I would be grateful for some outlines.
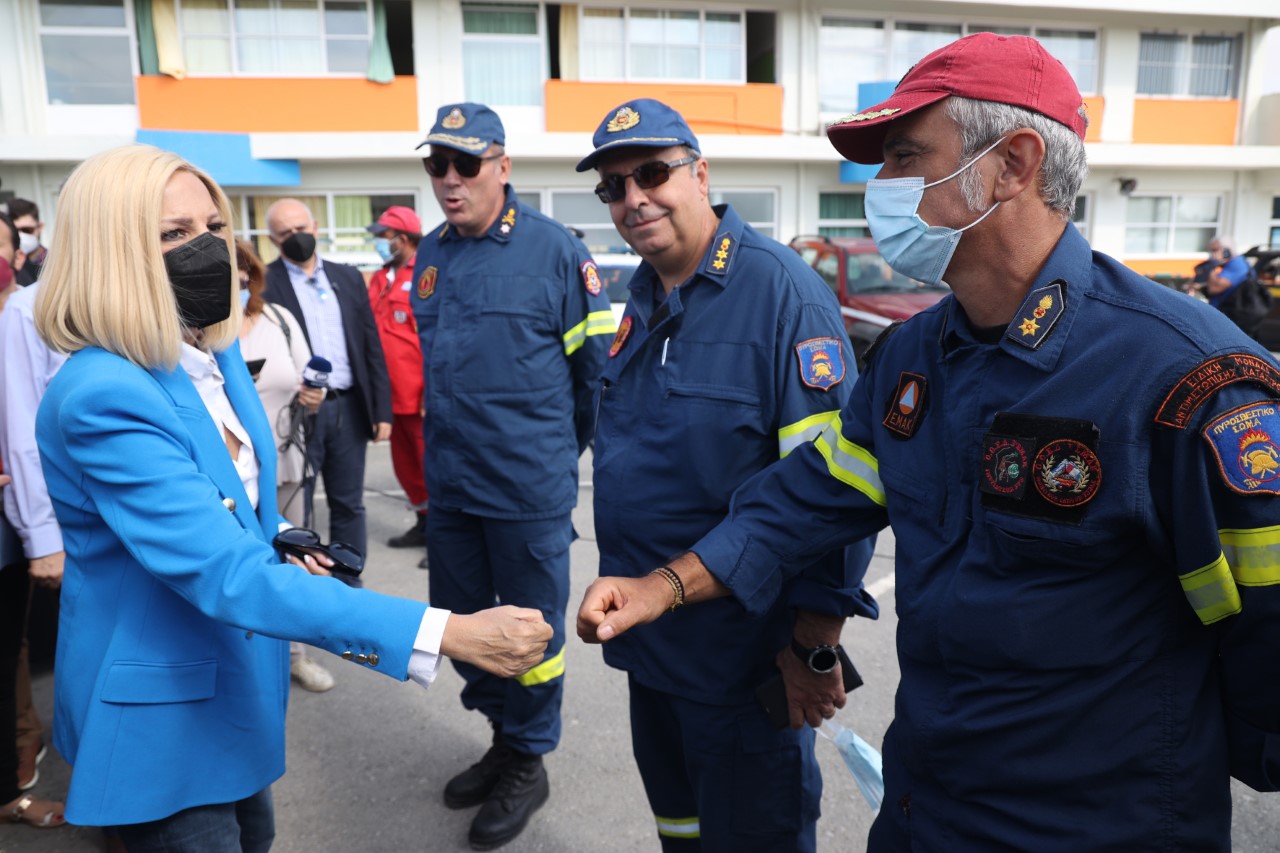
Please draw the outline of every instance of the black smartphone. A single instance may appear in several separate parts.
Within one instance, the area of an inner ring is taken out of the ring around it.
[[[756,689],[755,693],[771,724],[778,729],[784,728],[790,724],[784,680],[780,672]],[[843,647],[839,645],[837,652],[840,664],[845,692],[850,692],[863,684],[861,677]]]
[[[265,363],[265,358],[246,360],[246,366],[253,380],[256,381]]]

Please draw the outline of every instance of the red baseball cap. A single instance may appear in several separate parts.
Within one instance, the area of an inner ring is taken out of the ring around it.
[[[368,226],[366,230],[373,234],[378,235],[389,229],[408,234],[421,235],[422,231],[420,219],[412,209],[404,206],[391,206],[380,216],[375,224]]]
[[[903,77],[888,100],[861,112],[841,118],[827,127],[828,140],[845,158],[861,164],[883,163],[883,144],[889,123],[952,95],[1007,104],[1037,112],[1072,129],[1083,141],[1086,129],[1085,109],[1078,88],[1066,67],[1032,37],[977,33],[958,40],[927,55]]]

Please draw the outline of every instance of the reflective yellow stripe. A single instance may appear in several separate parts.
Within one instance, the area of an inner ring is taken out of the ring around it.
[[[883,486],[878,474],[878,462],[868,451],[844,438],[841,433],[842,427],[841,420],[838,414],[814,442],[818,450],[826,460],[829,471],[833,477],[861,492],[878,505],[885,506],[886,502]]]
[[[1208,625],[1239,612],[1241,608],[1241,600],[1226,557],[1221,554],[1215,562],[1179,577],[1185,595],[1203,624]]]
[[[811,442],[830,424],[839,416],[839,410],[833,410],[816,414],[782,428],[778,431],[779,451],[779,458],[783,458],[802,444]]]
[[[546,660],[523,675],[518,677],[518,682],[523,686],[529,687],[548,682],[563,675],[565,670],[564,659],[564,649],[562,648],[556,655]]]
[[[588,314],[586,318],[563,335],[564,348],[566,356],[571,355],[583,346],[587,337],[595,335],[612,334],[616,332],[612,311],[601,311]]]
[[[595,335],[607,334],[611,335],[615,333],[617,328],[612,310],[590,312],[586,319],[587,324],[586,335],[589,337]]]
[[[1242,586],[1265,586],[1280,583],[1280,525],[1262,528],[1245,530],[1220,530],[1219,534],[1224,556],[1229,565],[1236,583]]]
[[[686,818],[666,818],[654,815],[658,831],[660,836],[691,839],[700,837],[700,826],[698,817]]]

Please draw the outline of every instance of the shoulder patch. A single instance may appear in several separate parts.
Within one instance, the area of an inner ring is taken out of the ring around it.
[[[1253,403],[1237,408],[1218,416],[1205,427],[1202,434],[1212,449],[1216,463],[1225,483],[1231,490],[1241,494],[1280,494],[1280,448],[1275,437],[1280,436],[1280,402],[1272,400]]]
[[[1218,391],[1225,387],[1240,382],[1250,382],[1280,397],[1280,370],[1262,358],[1246,353],[1234,353],[1211,358],[1198,365],[1175,384],[1162,403],[1154,418],[1156,423],[1179,429],[1185,429],[1196,411]]]
[[[584,261],[580,266],[580,270],[585,288],[589,294],[594,296],[601,294],[603,287],[596,263],[592,260]]]
[[[417,288],[416,292],[419,299],[427,299],[434,293],[438,271],[437,266],[428,266],[424,270],[417,283]]]
[[[795,345],[795,349],[799,363],[800,378],[805,385],[823,390],[828,390],[841,382],[846,372],[839,339],[833,337],[813,338]]]
[[[615,334],[615,337],[609,349],[608,354],[610,358],[616,357],[625,345],[631,332],[633,324],[633,320],[632,316],[625,316],[622,320]]]
[[[928,401],[927,380],[922,374],[902,371],[893,395],[887,402],[885,416],[882,423],[895,437],[909,439],[913,437],[925,413]]]

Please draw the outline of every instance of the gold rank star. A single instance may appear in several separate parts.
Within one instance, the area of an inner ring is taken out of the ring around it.
[[[717,260],[713,262],[713,267],[718,270],[724,269],[726,265],[724,260]]]
[[[1031,318],[1025,318],[1020,327],[1023,336],[1033,336],[1037,333],[1039,326],[1035,319]]]

